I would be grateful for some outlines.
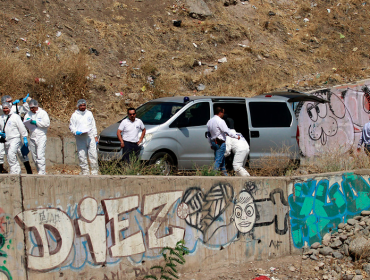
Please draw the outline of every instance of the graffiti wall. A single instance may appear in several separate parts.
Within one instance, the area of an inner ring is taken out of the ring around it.
[[[315,91],[311,93],[329,101],[323,104],[312,102],[304,102],[297,104],[296,115],[298,119],[300,134],[300,147],[303,155],[309,157],[323,153],[337,151],[342,153],[347,151],[352,148],[356,148],[359,141],[363,125],[369,121],[370,103],[370,80],[366,80],[355,84],[349,84],[321,90]]]
[[[269,180],[229,178],[200,178],[129,177],[37,176],[21,176],[19,183],[13,190],[19,189],[17,206],[6,210],[0,209],[2,220],[0,231],[0,257],[3,261],[0,271],[6,279],[138,279],[149,273],[149,268],[162,260],[160,252],[164,246],[174,247],[177,241],[184,239],[190,251],[185,267],[187,271],[198,270],[202,266],[219,261],[223,262],[260,260],[276,256],[286,255],[290,253],[289,208],[286,179]],[[0,185],[1,190],[10,188],[5,183]],[[0,197],[1,204],[7,204],[7,200]],[[18,232],[18,237],[14,239],[14,232]]]
[[[0,204],[0,279],[141,279],[149,273],[149,268],[162,261],[160,252],[163,247],[174,247],[177,241],[184,239],[190,252],[183,270],[196,271],[208,264],[220,262],[226,263],[261,260],[300,252],[301,248],[320,241],[325,233],[337,230],[338,224],[370,208],[370,169],[359,173],[341,173],[327,174],[323,177],[308,176],[297,178],[270,178],[178,177],[121,177],[95,176],[91,177],[77,176],[0,176]]]

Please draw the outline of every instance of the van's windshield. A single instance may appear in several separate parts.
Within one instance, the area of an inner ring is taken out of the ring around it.
[[[175,114],[185,105],[184,103],[166,102],[148,102],[136,110],[136,117],[142,120],[143,123],[149,125],[157,125],[165,123],[168,120]]]

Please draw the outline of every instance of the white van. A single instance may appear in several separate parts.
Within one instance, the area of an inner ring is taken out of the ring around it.
[[[214,152],[211,148],[206,137],[207,128],[206,124],[213,115],[214,109],[217,105],[223,107],[227,116],[225,120],[229,127],[241,133],[249,143],[250,151],[248,163],[250,167],[255,167],[260,158],[270,154],[272,149],[279,150],[284,146],[289,148],[289,154],[294,155],[295,159],[299,159],[299,134],[294,109],[296,102],[307,101],[323,103],[328,101],[311,95],[294,91],[276,92],[250,98],[238,97],[227,97],[213,96],[191,97],[189,101],[182,97],[168,97],[156,99],[144,104],[137,109],[137,117],[143,121],[147,131],[141,149],[140,156],[141,160],[148,161],[153,164],[163,159],[169,171],[170,167],[185,170],[194,169],[194,166],[212,165],[214,161]],[[119,141],[116,135],[120,121],[103,130],[100,135],[98,147],[99,160],[110,160],[114,158],[120,158],[122,154]]]

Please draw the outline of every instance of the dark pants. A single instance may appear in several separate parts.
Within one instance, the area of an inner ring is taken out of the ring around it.
[[[214,150],[215,158],[214,169],[216,170],[220,170],[225,175],[227,175],[225,164],[225,158],[224,154],[226,150],[226,146],[225,142],[221,142],[217,143],[213,140],[211,141],[212,149]]]
[[[124,161],[128,163],[130,162],[130,155],[131,157],[134,152],[134,154],[137,158],[139,155],[140,150],[140,146],[136,143],[124,141],[123,154],[122,161]]]

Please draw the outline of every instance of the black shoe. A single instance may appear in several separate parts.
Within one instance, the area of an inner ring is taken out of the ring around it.
[[[29,161],[25,161],[27,162],[24,162],[24,165],[27,172],[27,174],[32,174],[32,171]]]
[[[5,174],[9,173],[8,172],[8,171],[4,169],[3,164],[0,164],[0,173]]]

